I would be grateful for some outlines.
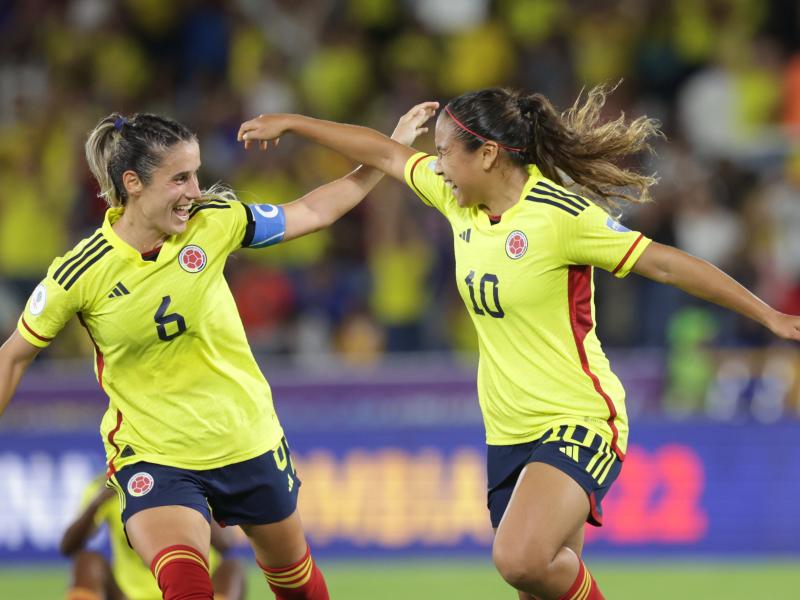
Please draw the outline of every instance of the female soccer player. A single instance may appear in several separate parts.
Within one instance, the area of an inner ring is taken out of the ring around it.
[[[599,86],[561,116],[543,95],[488,88],[450,100],[438,117],[435,131],[436,157],[417,152],[370,129],[322,121],[298,115],[266,115],[242,124],[239,139],[264,143],[288,132],[297,133],[406,182],[423,201],[446,215],[454,232],[457,284],[479,337],[478,396],[485,424],[488,449],[488,504],[495,533],[493,560],[504,579],[520,592],[520,598],[595,600],[604,597],[581,560],[584,521],[601,525],[601,500],[617,476],[625,456],[628,428],[622,386],[611,370],[595,333],[592,269],[598,266],[622,278],[632,271],[742,313],[770,328],[777,336],[800,341],[800,317],[778,313],[712,265],[673,248],[658,244],[621,225],[604,209],[619,201],[645,202],[654,179],[618,166],[618,160],[648,148],[648,140],[657,133],[657,123],[647,118],[600,123],[599,114],[607,93]]]
[[[210,516],[221,524],[240,524],[277,599],[317,600],[329,598],[324,578],[312,559],[296,509],[299,483],[273,406],[270,389],[251,354],[235,304],[222,272],[228,254],[240,248],[261,248],[310,233],[328,225],[362,200],[383,174],[363,167],[286,205],[240,204],[231,191],[216,188],[203,192],[199,186],[200,151],[197,139],[185,126],[159,115],[139,114],[130,119],[114,113],[100,121],[86,142],[87,161],[110,207],[99,230],[52,264],[44,280],[36,287],[13,333],[0,350],[0,413],[5,408],[27,366],[75,314],[85,326],[95,346],[97,379],[111,401],[100,428],[106,446],[109,484],[119,492],[126,532],[132,547],[152,569],[165,600],[212,599],[213,592],[207,566]],[[435,109],[436,103],[419,104],[400,119],[394,137],[411,144]]]

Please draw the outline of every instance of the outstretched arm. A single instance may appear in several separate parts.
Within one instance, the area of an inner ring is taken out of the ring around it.
[[[688,293],[737,312],[760,323],[782,338],[800,341],[800,316],[790,315],[778,312],[722,271],[706,261],[695,257],[675,248],[653,242],[645,250],[631,271],[656,281],[674,286]]]
[[[381,133],[369,128],[321,120],[294,114],[268,114],[257,117],[242,124],[238,133],[238,140],[244,142],[246,147],[256,141],[264,150],[272,139],[276,143],[284,133],[294,133],[337,151],[353,160],[375,168],[399,180],[403,181],[405,164],[416,151],[408,146],[412,143],[398,138],[391,139]],[[438,107],[438,102],[426,102],[416,106],[415,109],[422,107],[425,112],[425,121],[433,115]]]
[[[285,226],[284,241],[299,237],[328,226],[357,205],[374,187],[383,178],[383,173],[377,169],[361,166],[346,176],[317,188],[295,201],[282,205],[285,215]],[[408,149],[404,144],[413,143],[417,136],[427,131],[424,124],[435,111],[438,104],[433,102],[425,102],[415,106],[401,117],[390,139],[375,133],[398,148]],[[270,137],[265,137],[251,130],[244,147],[249,147],[251,139],[260,139],[259,146],[263,151],[268,148]],[[273,116],[267,115],[249,122],[265,120],[270,121]]]
[[[41,350],[29,343],[15,330],[0,348],[0,414],[1,416],[14,393],[26,369]]]
[[[60,550],[63,555],[68,556],[84,548],[87,542],[97,528],[95,521],[95,516],[98,510],[105,502],[113,497],[115,493],[112,489],[103,487],[98,492],[82,512],[69,526],[64,533],[60,545]]]

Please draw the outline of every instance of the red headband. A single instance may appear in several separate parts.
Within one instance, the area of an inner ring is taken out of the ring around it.
[[[460,128],[485,142],[492,141],[502,148],[508,151],[521,152],[525,149],[507,146],[501,143],[494,140],[490,140],[487,138],[473,131],[467,127],[460,121],[457,119],[451,111],[448,104],[444,109],[451,118]]]

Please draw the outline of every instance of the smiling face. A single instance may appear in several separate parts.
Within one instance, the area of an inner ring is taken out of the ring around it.
[[[123,176],[130,200],[126,210],[135,210],[142,218],[148,228],[159,231],[166,236],[182,233],[186,228],[191,205],[201,197],[197,174],[200,164],[200,150],[196,140],[175,143],[165,150],[161,164],[152,172],[148,183],[144,184],[133,171],[127,171]]]
[[[456,136],[459,130],[457,126],[443,110],[437,120],[435,130],[435,141],[438,158],[436,165],[436,173],[442,176],[451,187],[455,198],[459,206],[464,207],[474,206],[482,202],[485,176],[483,165],[483,158],[481,150],[469,151],[462,142]]]

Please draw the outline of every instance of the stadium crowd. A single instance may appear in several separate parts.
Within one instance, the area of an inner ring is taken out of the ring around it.
[[[388,133],[399,116],[417,101],[447,99],[467,90],[502,84],[541,91],[561,109],[568,108],[582,88],[623,79],[607,104],[608,116],[647,114],[661,119],[666,137],[655,156],[643,156],[647,170],[659,173],[654,202],[625,214],[622,221],[657,241],[672,244],[721,266],[781,311],[800,313],[800,147],[796,142],[800,116],[800,5],[786,0],[571,0],[259,0],[162,2],[158,0],[34,0],[0,3],[0,295],[0,325],[11,332],[23,304],[52,259],[97,227],[104,211],[80,148],[91,125],[107,112],[155,111],[185,122],[197,132],[204,149],[201,184],[224,179],[247,201],[283,202],[348,171],[344,158],[294,138],[266,153],[244,153],[234,137],[240,121],[260,113],[289,111],[372,126]],[[229,264],[230,281],[254,350],[287,354],[298,359],[333,351],[352,361],[368,363],[390,352],[473,349],[475,340],[451,277],[452,235],[446,223],[395,182],[384,182],[355,210],[330,229],[262,252],[240,252]],[[712,342],[730,347],[767,344],[768,332],[731,314],[696,305],[680,292],[634,276],[621,282],[597,273],[600,336],[608,346],[690,347]],[[69,357],[92,347],[77,326],[48,355]],[[431,134],[416,145],[432,152]]]

